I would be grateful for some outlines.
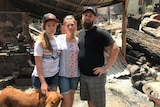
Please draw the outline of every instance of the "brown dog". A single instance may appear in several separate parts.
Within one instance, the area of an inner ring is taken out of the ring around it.
[[[31,93],[27,93],[15,88],[11,87],[6,87],[8,88],[3,89],[0,95],[0,107],[58,107],[58,105],[60,101],[63,97],[62,95],[57,92],[52,91],[48,91],[50,92],[46,93],[46,95],[42,95],[41,93],[36,91]]]

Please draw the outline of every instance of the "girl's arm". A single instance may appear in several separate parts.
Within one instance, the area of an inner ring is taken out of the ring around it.
[[[48,90],[48,85],[45,80],[42,67],[42,56],[35,56],[35,63],[37,70],[38,74],[41,84],[41,90],[43,94],[47,94],[46,93]]]

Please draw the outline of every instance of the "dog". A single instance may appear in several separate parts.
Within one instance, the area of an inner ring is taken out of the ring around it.
[[[38,91],[30,92],[32,93],[27,93],[19,89],[12,87],[7,87],[3,89],[0,94],[0,107],[58,107],[58,106],[60,102],[63,98],[63,96],[59,93],[54,91],[50,91],[45,94],[45,95]]]

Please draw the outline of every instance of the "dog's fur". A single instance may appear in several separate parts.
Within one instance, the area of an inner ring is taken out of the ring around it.
[[[62,101],[63,96],[59,93],[58,92],[50,91],[44,95],[37,91],[31,93],[27,93],[19,89],[17,89],[13,87],[8,87],[3,89],[0,95],[0,107],[58,107],[58,105],[60,102],[61,99]]]

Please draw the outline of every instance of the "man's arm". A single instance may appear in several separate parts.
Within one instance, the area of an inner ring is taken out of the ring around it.
[[[105,46],[105,50],[109,50],[109,55],[107,60],[107,64],[106,65],[107,69],[110,69],[114,63],[115,63],[118,56],[120,50],[116,42],[115,42],[110,45],[106,47]],[[105,69],[106,69],[106,68],[105,67]]]
[[[110,51],[109,52],[107,60],[107,64],[101,67],[97,67],[93,69],[95,75],[99,74],[97,75],[100,76],[105,73],[107,73],[114,63],[115,63],[119,53],[119,49],[120,50],[116,42],[114,42],[114,43],[110,45],[107,47],[104,48]]]

